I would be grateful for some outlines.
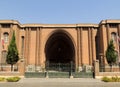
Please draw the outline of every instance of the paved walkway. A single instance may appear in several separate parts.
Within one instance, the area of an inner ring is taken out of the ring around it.
[[[18,82],[2,82],[0,83],[0,87],[120,87],[120,83],[119,82],[113,83],[106,83],[101,81],[101,80],[85,78],[74,79],[64,78],[47,78],[49,79],[43,78],[24,78],[22,79]]]

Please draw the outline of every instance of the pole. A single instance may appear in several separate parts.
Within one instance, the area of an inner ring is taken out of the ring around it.
[[[46,61],[46,78],[49,78],[48,72],[49,68],[49,61]]]
[[[70,70],[70,78],[73,78],[72,70],[73,68],[73,62],[71,60],[70,65],[71,65]]]

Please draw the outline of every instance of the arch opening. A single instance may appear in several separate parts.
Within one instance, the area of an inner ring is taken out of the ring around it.
[[[70,63],[71,61],[74,62],[75,56],[75,52],[74,45],[71,39],[66,33],[62,31],[59,31],[54,33],[48,38],[45,48],[46,61],[49,61],[49,63],[65,63],[63,64],[67,63]]]

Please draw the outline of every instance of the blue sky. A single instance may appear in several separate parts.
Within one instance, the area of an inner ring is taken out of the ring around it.
[[[0,20],[7,19],[17,20],[21,23],[37,23],[54,24],[62,24],[83,23],[98,23],[102,20],[109,19],[120,19],[120,0],[1,0],[0,3]]]

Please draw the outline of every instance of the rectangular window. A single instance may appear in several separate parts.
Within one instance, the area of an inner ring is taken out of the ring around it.
[[[1,27],[4,28],[10,28],[10,24],[1,24]]]
[[[83,27],[83,30],[88,30],[90,28],[86,27]]]
[[[21,48],[21,55],[23,59],[24,57],[24,36],[22,36],[21,39],[22,39]]]
[[[9,39],[9,35],[6,31],[4,34],[4,42],[7,43],[8,43]]]
[[[111,28],[117,28],[117,24],[113,23],[110,23],[109,26]]]

